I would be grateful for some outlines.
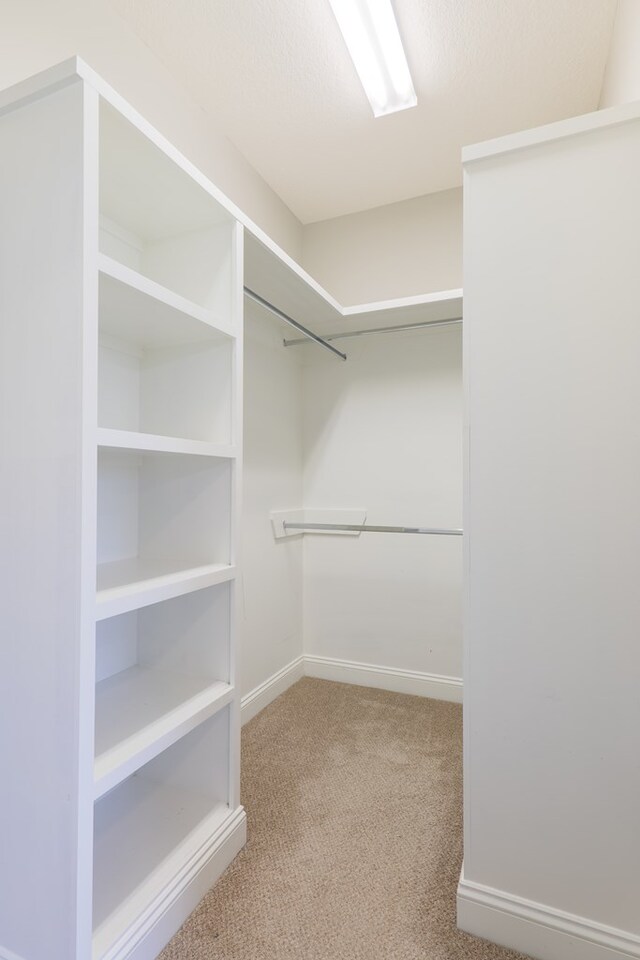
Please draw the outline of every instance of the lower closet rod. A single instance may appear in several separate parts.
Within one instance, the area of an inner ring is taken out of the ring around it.
[[[451,536],[463,536],[463,530],[459,528],[450,529],[373,525],[343,524],[315,523],[296,523],[285,521],[283,525],[285,530],[317,530],[359,532],[414,534],[442,535]]]

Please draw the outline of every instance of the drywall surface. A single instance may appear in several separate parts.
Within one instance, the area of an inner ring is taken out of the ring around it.
[[[600,107],[607,107],[640,99],[640,2],[636,0],[618,0],[618,5],[609,55],[606,67],[600,103]]]
[[[637,751],[640,597],[637,581],[637,544],[640,537],[640,448],[637,438],[640,275],[637,257],[637,225],[640,220],[640,119],[559,138],[468,164],[465,173],[465,368],[468,385],[469,442],[465,526],[469,568],[465,644],[465,880],[500,898],[500,909],[483,908],[487,923],[464,927],[494,940],[504,937],[508,915],[521,917],[522,938],[510,944],[537,957],[640,956],[638,894],[640,765]],[[549,943],[544,955],[533,949],[536,924],[571,931],[572,916],[601,952]],[[605,951],[611,933],[600,924],[633,936],[621,953]]]
[[[462,287],[462,189],[453,189],[305,226],[303,230],[302,266],[344,305],[350,305]]]
[[[274,541],[269,511],[301,506],[302,502],[302,426],[300,353],[282,348],[282,329],[259,307],[245,300],[245,351],[243,537],[243,603],[244,615],[241,632],[241,691],[244,696],[302,654],[302,544],[300,539]]]
[[[368,523],[389,525],[461,527],[462,436],[461,328],[449,327],[426,332],[383,335],[347,341],[348,363],[340,362],[329,356],[308,354],[303,378],[305,467],[305,506],[312,508],[366,508]],[[354,537],[304,534],[305,596],[304,600],[305,654],[416,672],[461,677],[461,601],[462,545],[460,537],[365,533]]]
[[[4,88],[77,53],[198,167],[250,217],[293,257],[299,259],[301,252],[301,224],[237,149],[215,126],[215,119],[208,116],[182,91],[170,73],[105,0],[3,0],[1,12],[0,47],[0,88]]]

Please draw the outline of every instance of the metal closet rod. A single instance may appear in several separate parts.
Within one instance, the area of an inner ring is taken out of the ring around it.
[[[408,324],[366,329],[326,335],[323,340],[328,341],[358,337],[368,335],[389,333],[458,324],[464,322],[462,317],[455,318],[416,322]],[[297,338],[289,340],[285,339],[283,342],[285,347],[298,345],[306,342],[304,338]]]
[[[344,361],[348,358],[346,355],[331,345],[324,339],[320,337],[302,325],[249,288],[244,286],[244,294],[250,299],[262,306],[283,321],[302,333],[306,339],[310,340],[323,347]]]
[[[401,526],[345,524],[315,523],[297,523],[285,521],[283,525],[285,530],[323,530],[332,531],[365,532],[411,534],[441,535],[446,536],[463,536],[463,530],[459,528],[450,529],[436,528],[405,527]]]

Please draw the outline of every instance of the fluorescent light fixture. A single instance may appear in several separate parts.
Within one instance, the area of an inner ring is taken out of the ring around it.
[[[356,69],[376,117],[408,108],[418,104],[392,5],[391,0],[329,0]]]

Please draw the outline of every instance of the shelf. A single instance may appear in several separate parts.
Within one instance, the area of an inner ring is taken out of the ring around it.
[[[101,327],[104,332],[142,348],[162,348],[185,343],[204,341],[220,336],[233,337],[233,333],[228,324],[216,318],[213,312],[194,303],[105,254],[100,252],[98,260],[99,272],[99,290],[101,313]]]
[[[95,813],[94,882],[94,919],[93,958],[100,958],[132,924],[138,922],[154,901],[205,850],[233,813],[223,802],[212,803],[211,797],[167,784],[159,784],[134,776],[96,804]]]
[[[225,445],[232,443],[232,401],[234,382],[235,339],[229,330],[213,324],[212,313],[172,294],[129,268],[101,255],[102,270],[107,265],[111,273],[100,273],[98,380],[98,425],[103,428]]]
[[[372,329],[380,327],[413,323],[438,321],[461,317],[463,312],[463,290],[458,288],[410,297],[394,299],[350,306],[343,308],[343,320],[340,332],[347,332],[362,326]]]
[[[100,104],[100,209],[132,233],[151,241],[192,232],[231,222],[235,215],[227,199],[197,170],[139,116],[131,118],[132,110],[126,104],[127,116],[104,99],[112,92],[103,88]]]
[[[219,681],[204,686],[202,678],[180,675],[136,666],[101,681],[96,687],[96,719],[95,734],[96,756],[94,770],[95,798],[99,798],[168,746],[230,702],[233,696],[233,686]]]
[[[143,607],[153,603],[179,596],[233,579],[235,575],[235,566],[226,564],[209,564],[186,568],[177,561],[132,558],[97,565],[97,580],[96,619],[100,620]]]
[[[232,445],[177,438],[139,432],[106,428],[98,428],[97,435],[98,446],[107,449],[115,449],[145,452],[194,455],[225,459],[235,459],[236,451]]]
[[[454,318],[462,315],[463,301],[463,289],[445,290],[407,297],[347,306],[343,306],[316,282],[307,272],[255,226],[251,225],[245,232],[245,283],[251,289],[293,318],[302,322],[320,336],[351,331],[362,327],[373,328]]]
[[[100,221],[99,250],[178,296],[178,309],[194,314],[193,303],[219,318],[227,318],[236,314],[238,275],[234,238],[236,234],[235,217],[218,202],[203,183],[199,183],[133,124],[102,100],[100,107]],[[159,296],[173,306],[177,305],[172,296]],[[137,284],[147,291],[144,281]],[[186,309],[182,298],[189,302]]]

